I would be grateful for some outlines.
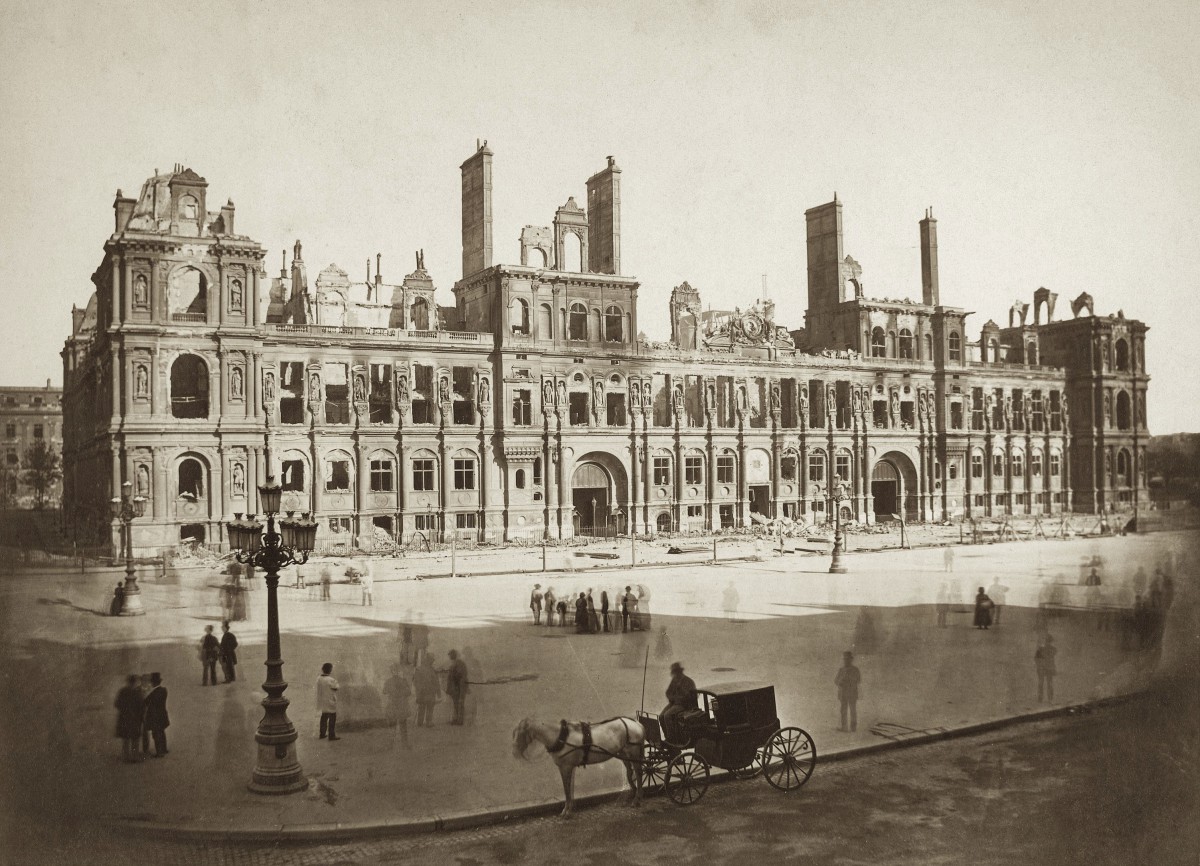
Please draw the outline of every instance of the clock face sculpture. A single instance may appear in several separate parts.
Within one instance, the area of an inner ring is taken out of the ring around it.
[[[742,317],[742,329],[747,336],[752,339],[757,339],[763,335],[764,329],[764,325],[762,319],[758,315],[752,314],[748,314]]]

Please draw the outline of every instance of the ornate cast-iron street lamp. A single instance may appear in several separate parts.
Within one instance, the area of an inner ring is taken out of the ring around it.
[[[283,678],[278,615],[277,589],[280,569],[293,564],[304,565],[315,544],[317,521],[307,513],[296,519],[290,511],[280,520],[278,533],[275,518],[279,511],[282,489],[272,476],[268,476],[267,483],[259,487],[260,504],[267,517],[266,534],[262,534],[263,525],[252,514],[243,519],[240,512],[226,525],[230,546],[238,562],[264,570],[268,590],[267,633],[267,678],[262,687],[268,696],[262,701],[265,712],[255,736],[258,747],[257,759],[249,789],[257,793],[284,794],[305,790],[308,786],[296,753],[297,733],[286,712],[289,702],[283,695],[288,685]]]
[[[843,562],[845,539],[841,522],[841,514],[842,502],[848,498],[846,492],[846,483],[838,476],[830,492],[830,497],[835,513],[835,536],[829,573],[843,574],[848,572]]]
[[[121,522],[123,530],[125,565],[125,578],[122,601],[119,615],[124,616],[144,615],[145,611],[133,564],[131,523],[134,519],[143,517],[145,511],[146,497],[132,495],[132,483],[127,481],[122,484],[122,496],[111,498],[113,518]]]

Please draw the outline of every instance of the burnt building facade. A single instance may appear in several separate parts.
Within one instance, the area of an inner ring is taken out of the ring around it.
[[[152,550],[188,539],[221,544],[224,520],[257,508],[253,490],[270,474],[282,481],[285,508],[319,515],[322,541],[385,545],[418,532],[492,540],[729,527],[777,516],[823,522],[839,506],[847,519],[924,521],[1128,508],[1146,500],[1144,325],[1123,316],[1095,317],[1090,296],[1079,296],[1070,319],[1054,320],[1056,295],[1039,288],[1032,309],[1018,303],[1003,330],[989,321],[976,341],[967,339],[967,311],[940,302],[936,221],[928,211],[921,223],[921,301],[869,298],[861,268],[843,249],[842,204],[838,199],[807,211],[807,327],[792,331],[776,322],[770,301],[735,310],[703,310],[700,291],[684,282],[670,293],[671,339],[662,343],[638,338],[639,281],[621,273],[621,171],[613,158],[586,183],[583,206],[570,196],[547,226],[527,225],[519,233],[519,265],[493,262],[492,152],[483,142],[462,165],[462,274],[445,306],[421,253],[400,283],[385,283],[378,255],[361,283],[333,264],[310,279],[299,241],[270,276],[260,244],[234,232],[234,204],[208,211],[205,180],[183,166],[148,179],[137,199],[116,196],[115,221],[87,308],[76,310],[64,352],[64,513],[80,535],[115,539],[107,502],[125,479],[150,500],[147,516],[134,524],[135,547]]]

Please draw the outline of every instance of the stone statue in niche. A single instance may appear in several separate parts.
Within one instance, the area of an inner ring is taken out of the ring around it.
[[[770,408],[772,412],[781,411],[781,388],[779,383],[775,382],[771,384],[770,393]]]
[[[1103,407],[1103,414],[1105,426],[1112,426],[1112,400],[1111,393],[1106,392],[1104,395]]]
[[[240,462],[234,462],[232,469],[232,492],[234,497],[245,497],[245,470],[243,466]]]
[[[142,309],[147,309],[149,305],[148,288],[148,282],[145,274],[138,274],[135,279],[133,293],[133,304],[135,308]]]
[[[230,394],[232,399],[239,400],[243,398],[244,390],[244,375],[240,367],[233,367],[231,371]]]
[[[565,381],[560,380],[558,383],[558,387],[557,391],[558,395],[558,405],[562,408],[566,408],[568,403],[567,396],[567,387]]]
[[[481,378],[479,382],[478,395],[478,401],[480,405],[489,405],[491,401],[490,382],[485,378]]]
[[[244,297],[242,282],[238,279],[233,279],[230,284],[230,310],[240,313],[243,309]]]
[[[684,389],[682,384],[677,384],[674,389],[674,408],[677,413],[682,414],[685,409],[685,398]]]
[[[897,391],[893,390],[890,395],[890,413],[894,419],[899,417],[900,409],[900,403],[899,394]]]
[[[397,372],[395,379],[396,400],[397,406],[406,409],[410,402],[410,396],[408,386],[407,376],[402,372]]]
[[[554,390],[552,381],[547,379],[543,383],[542,400],[544,408],[549,408],[553,402],[554,396]]]
[[[135,477],[135,495],[148,497],[150,492],[150,471],[148,466],[140,463],[137,467]]]
[[[707,386],[706,390],[707,402],[706,408],[711,412],[716,410],[717,406],[717,396],[715,384],[710,382]]]
[[[135,380],[134,393],[136,398],[143,399],[149,398],[149,385],[148,380],[149,376],[147,367],[143,364],[138,364],[135,368]]]
[[[599,413],[604,400],[603,382],[598,378],[594,383],[593,387],[594,401],[594,412]]]
[[[315,373],[310,375],[309,394],[309,403],[315,405],[321,402],[321,384],[319,376]]]
[[[1006,426],[1011,427],[1013,417],[1012,400],[1011,395],[1005,393],[1003,400],[1003,415]]]
[[[359,373],[354,374],[354,398],[355,402],[366,402],[367,398],[365,377]]]
[[[740,413],[745,413],[748,408],[748,399],[746,389],[744,385],[739,385],[737,389],[737,411]]]
[[[264,405],[270,406],[274,404],[275,398],[275,377],[273,372],[267,372],[264,377],[263,396]]]
[[[445,404],[450,402],[450,390],[449,379],[445,376],[441,376],[439,382],[439,398],[440,402]]]

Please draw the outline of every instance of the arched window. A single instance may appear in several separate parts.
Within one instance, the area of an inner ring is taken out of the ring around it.
[[[659,532],[669,532],[671,529],[671,517],[669,513],[663,512],[658,514],[655,521],[657,530]]]
[[[524,489],[526,486],[526,474],[524,469],[519,469],[515,471],[514,479],[515,487],[518,489]]]
[[[1128,486],[1131,472],[1131,462],[1129,452],[1124,449],[1120,449],[1117,454],[1117,462],[1116,483],[1121,486]]]
[[[346,325],[346,303],[345,298],[340,292],[327,292],[320,296],[317,312],[318,316],[318,324],[339,327]]]
[[[534,486],[540,486],[543,484],[542,463],[542,457],[536,457],[533,462],[533,477],[532,482]]]
[[[980,451],[974,451],[971,456],[971,478],[983,478],[984,474],[984,454]]]
[[[913,337],[912,332],[908,329],[902,329],[899,334],[899,357],[903,359],[912,359],[914,354]]]
[[[1127,371],[1129,368],[1129,350],[1127,341],[1123,339],[1116,340],[1116,369],[1119,371]]]
[[[198,202],[193,196],[184,196],[180,201],[180,208],[179,215],[181,219],[188,220],[196,220],[198,217]]]
[[[1123,430],[1131,429],[1132,425],[1131,419],[1132,415],[1132,408],[1131,399],[1128,393],[1123,390],[1117,393],[1116,405],[1117,425],[1118,429]]]
[[[203,465],[197,460],[193,458],[187,458],[180,462],[177,469],[178,495],[182,497],[193,499],[199,499],[204,497],[205,485],[204,481],[205,473]]]
[[[1027,344],[1026,355],[1026,363],[1030,365],[1036,365],[1038,362],[1038,355],[1037,346],[1035,342],[1030,342]]]
[[[547,340],[553,339],[553,323],[552,310],[549,304],[541,304],[539,308],[538,323],[538,339]]]
[[[587,339],[587,311],[585,306],[581,303],[573,303],[570,308],[568,327],[568,339],[582,341]]]
[[[619,307],[611,305],[605,309],[604,326],[604,338],[606,342],[623,342],[623,314]]]
[[[209,415],[208,378],[208,367],[199,356],[191,354],[179,355],[172,365],[170,377],[171,387],[171,411],[173,417],[186,419],[205,418]]]
[[[426,300],[422,298],[418,298],[410,305],[409,326],[410,330],[428,330],[430,321],[429,310]]]
[[[877,327],[872,330],[871,337],[871,357],[885,357],[886,353],[885,331],[881,327]]]
[[[961,337],[958,332],[953,331],[949,334],[948,341],[948,346],[949,360],[953,362],[961,362]]]
[[[1015,478],[1022,478],[1024,475],[1024,457],[1023,453],[1019,451],[1015,451],[1012,455],[1012,476]]]
[[[1030,456],[1030,473],[1031,477],[1041,477],[1043,468],[1043,460],[1042,453],[1037,450],[1033,450]]]
[[[993,338],[988,343],[988,352],[989,358],[992,363],[1000,363],[1001,359],[1000,354],[1000,345],[997,339]]]
[[[924,336],[924,351],[923,360],[929,361],[933,359],[933,354],[932,335],[927,333]]]
[[[513,297],[510,303],[510,323],[512,334],[528,335],[530,328],[529,305],[524,299]]]
[[[207,311],[207,279],[199,269],[189,267],[179,269],[172,273],[168,281],[168,304],[171,317],[173,321],[196,322],[205,322]]]
[[[563,271],[583,272],[582,247],[581,239],[573,230],[563,233],[562,239],[563,261],[559,269]]]

